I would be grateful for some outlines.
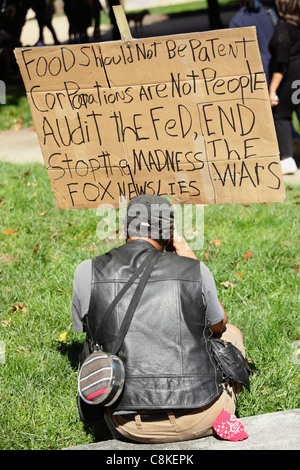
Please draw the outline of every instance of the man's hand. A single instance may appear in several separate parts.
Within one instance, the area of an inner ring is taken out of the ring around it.
[[[176,253],[180,256],[183,256],[191,258],[198,260],[197,256],[195,254],[189,246],[184,237],[180,236],[176,235],[178,236],[175,236],[172,242],[174,248]]]
[[[271,107],[277,106],[279,104],[279,100],[277,95],[277,91],[282,81],[284,76],[283,73],[276,72],[272,75],[271,82],[269,88],[269,96]]]
[[[269,95],[271,107],[274,107],[278,105],[279,103],[279,99],[276,93],[277,92],[272,92],[270,91]]]

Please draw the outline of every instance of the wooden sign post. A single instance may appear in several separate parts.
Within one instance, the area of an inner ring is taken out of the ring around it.
[[[168,196],[173,204],[185,204],[246,203],[284,200],[285,196],[276,137],[265,76],[263,70],[254,27],[139,39],[132,39],[127,23],[121,27],[122,41],[43,47],[31,47],[16,49],[15,54],[23,78],[37,133],[58,209],[97,208],[103,203],[118,207],[120,198],[125,197],[129,200],[135,196],[144,193]]]
[[[113,9],[114,13],[117,23],[121,38],[124,41],[133,39],[132,38],[131,32],[126,18],[126,16],[123,7],[120,5],[115,5],[117,6],[113,6]]]

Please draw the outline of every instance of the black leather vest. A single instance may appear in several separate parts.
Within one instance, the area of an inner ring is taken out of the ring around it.
[[[207,341],[208,329],[202,299],[200,264],[197,260],[179,256],[173,253],[166,252],[160,256],[143,293],[118,356],[124,361],[126,376],[124,390],[118,402],[112,407],[121,410],[195,408],[207,405],[222,393],[222,378],[215,366],[208,352]],[[91,303],[88,315],[88,324],[91,332],[98,330],[105,312],[119,291],[149,253],[157,250],[145,240],[134,240],[93,259]],[[106,352],[110,352],[136,286],[135,282],[119,303],[107,321],[105,329],[101,334],[98,343]]]

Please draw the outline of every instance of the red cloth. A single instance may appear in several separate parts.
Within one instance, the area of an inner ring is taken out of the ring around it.
[[[248,435],[244,430],[243,424],[235,417],[237,416],[232,415],[223,409],[216,420],[212,425],[214,429],[218,436],[224,439],[232,441],[238,441],[246,439]]]

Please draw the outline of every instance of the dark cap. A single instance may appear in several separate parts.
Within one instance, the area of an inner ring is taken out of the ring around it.
[[[169,200],[163,197],[155,195],[141,195],[133,198],[128,204],[125,223],[129,237],[137,236],[142,237],[148,237],[153,239],[168,240],[173,230],[174,224],[174,209]]]

